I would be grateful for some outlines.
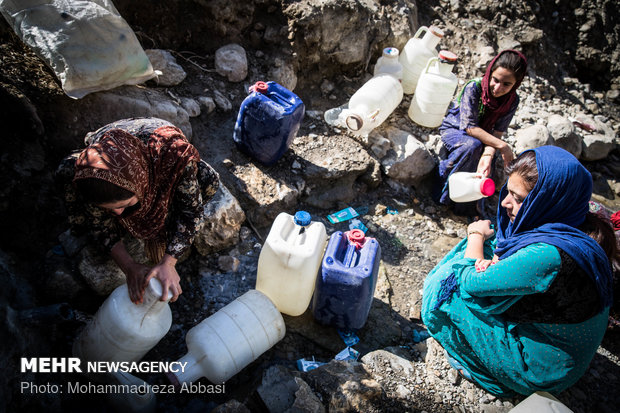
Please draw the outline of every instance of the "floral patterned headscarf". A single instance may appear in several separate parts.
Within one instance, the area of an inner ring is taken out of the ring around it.
[[[148,140],[146,145],[138,138],[120,129],[113,129],[104,134],[96,141],[83,150],[77,159],[74,179],[95,178],[110,182],[135,194],[139,201],[139,206],[127,216],[116,217],[121,225],[127,229],[132,236],[147,241],[147,248],[156,249],[156,252],[146,254],[157,261],[162,257],[165,250],[165,223],[174,190],[186,166],[192,161],[200,161],[199,154],[195,147],[189,143],[181,131],[174,126],[164,126],[155,130]]]

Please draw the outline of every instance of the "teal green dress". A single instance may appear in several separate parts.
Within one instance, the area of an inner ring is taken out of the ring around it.
[[[450,355],[465,367],[477,383],[491,393],[500,396],[510,396],[515,392],[527,395],[539,390],[557,393],[571,386],[584,374],[598,347],[606,330],[609,308],[581,323],[571,324],[520,323],[507,320],[503,313],[525,295],[546,292],[561,269],[560,253],[556,247],[542,243],[531,244],[479,273],[475,269],[475,259],[463,258],[468,240],[464,239],[429,273],[424,284],[423,295],[422,318],[430,333]],[[442,281],[453,273],[456,278],[458,288],[452,297],[437,307]],[[495,247],[495,239],[485,241],[485,257],[491,259]]]

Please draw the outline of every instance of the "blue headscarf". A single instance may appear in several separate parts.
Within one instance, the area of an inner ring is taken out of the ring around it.
[[[603,250],[596,241],[576,228],[584,222],[592,192],[592,178],[590,174],[572,154],[558,147],[544,146],[532,150],[535,154],[538,173],[538,180],[525,199],[514,221],[511,222],[504,208],[498,205],[497,248],[495,252],[501,259],[506,258],[525,246],[540,242],[549,244],[561,249],[574,259],[579,266],[588,274],[595,284],[600,297],[601,309],[611,306],[613,289],[611,268],[608,259]],[[500,204],[507,194],[507,184],[500,190]]]

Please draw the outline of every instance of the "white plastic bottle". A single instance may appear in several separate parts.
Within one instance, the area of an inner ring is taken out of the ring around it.
[[[257,290],[250,290],[203,321],[188,331],[186,337],[188,353],[179,360],[180,363],[187,363],[182,371],[168,374],[169,379],[175,384],[192,382],[201,377],[206,377],[210,382],[219,384],[224,382],[236,374],[283,338],[285,334],[285,325],[282,316],[268,297]]]
[[[456,54],[448,51],[440,51],[439,57],[430,59],[427,64],[426,68],[422,72],[409,108],[408,113],[409,117],[416,123],[424,127],[433,128],[440,126],[445,116],[447,110],[456,90],[458,84],[458,80],[456,76],[452,71],[457,60]]]
[[[493,195],[495,191],[495,185],[492,179],[483,177],[480,174],[467,172],[455,172],[450,175],[448,179],[449,197],[455,202],[460,203],[473,201]]]
[[[437,56],[437,52],[436,47],[444,34],[442,30],[435,26],[427,27],[422,25],[418,30],[413,37],[409,39],[402,51],[401,51],[399,60],[403,68],[403,76],[402,80],[403,88],[405,94],[410,94],[414,93],[421,73],[424,69],[429,59]]]
[[[276,306],[280,312],[293,316],[301,315],[307,309],[314,291],[316,279],[327,241],[327,235],[324,225],[319,222],[312,222],[310,214],[304,211],[299,211],[293,216],[282,212],[276,217],[261,251],[258,263],[256,289],[267,295]]]
[[[131,302],[126,284],[117,287],[104,302],[95,315],[75,341],[73,345],[73,354],[83,361],[138,361],[163,338],[170,328],[172,321],[172,317],[168,302],[173,295],[168,291],[168,300],[160,301],[162,294],[162,285],[156,278],[152,278],[147,286],[142,303],[137,305]]]
[[[400,103],[403,97],[403,89],[401,83],[395,75],[383,73],[380,73],[366,82],[349,100],[348,108],[343,110],[340,116],[349,130],[356,135],[363,136],[367,136],[371,130],[382,124]]]
[[[511,413],[572,413],[574,412],[549,393],[540,391],[538,391],[529,396],[508,412]]]
[[[390,74],[396,77],[397,79],[402,80],[403,74],[403,70],[402,65],[399,61],[399,49],[392,47],[388,47],[383,49],[382,55],[377,61],[375,65],[373,75],[375,76],[381,73],[385,73]]]

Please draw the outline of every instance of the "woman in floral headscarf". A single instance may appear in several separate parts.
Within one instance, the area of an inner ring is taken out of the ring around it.
[[[449,362],[464,376],[496,395],[507,396],[516,392],[527,395],[537,391],[559,392],[574,384],[585,372],[605,334],[613,293],[610,261],[618,260],[618,249],[611,225],[589,211],[589,201],[592,194],[592,179],[590,174],[568,151],[552,146],[544,146],[521,154],[508,168],[509,182],[501,189],[497,215],[497,235],[487,220],[474,222],[468,226],[468,236],[447,255],[425,279],[423,294],[422,318],[430,333],[444,348]]]
[[[488,66],[483,78],[474,79],[467,83],[449,110],[440,127],[441,138],[448,154],[447,159],[440,162],[439,168],[440,186],[441,193],[439,203],[449,204],[447,179],[451,173],[459,171],[468,172],[477,172],[486,177],[490,177],[492,162],[496,152],[500,153],[506,167],[514,157],[511,149],[501,138],[507,129],[519,103],[519,98],[516,92],[524,77],[527,69],[527,59],[517,50],[504,50],[497,55]]]
[[[198,228],[204,220],[204,205],[215,193],[219,185],[217,173],[207,164],[201,160],[197,150],[190,144],[180,130],[167,121],[154,118],[140,118],[117,121],[87,135],[85,149],[64,159],[57,173],[64,185],[65,199],[72,229],[78,233],[86,230],[109,252],[126,276],[130,298],[135,303],[141,302],[149,278],[156,277],[162,282],[163,298],[171,291],[174,302],[182,291],[175,264],[190,246]],[[153,266],[138,264],[128,253],[122,240],[124,232],[144,241],[146,255]]]

